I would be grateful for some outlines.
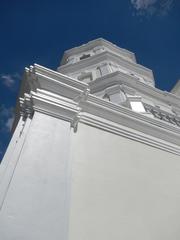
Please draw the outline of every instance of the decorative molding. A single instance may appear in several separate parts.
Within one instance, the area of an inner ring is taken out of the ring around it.
[[[172,144],[170,143],[154,137],[129,128],[125,126],[121,125],[115,123],[99,117],[86,113],[81,113],[79,121],[81,123],[83,123],[93,127],[121,136],[125,137],[129,139],[134,140],[153,147],[175,154],[180,156],[180,146],[175,145],[177,144]]]
[[[26,68],[26,76],[27,74],[26,80],[29,84],[29,88],[34,91],[39,88],[42,89],[65,96],[68,94],[72,99],[85,90],[88,86],[86,83],[82,82],[62,74],[55,71],[53,71],[39,65],[35,64],[34,66],[29,69]],[[35,75],[36,77],[33,76]]]
[[[146,78],[152,82],[154,82],[153,71],[141,65],[136,63],[130,62],[111,52],[105,51],[103,52],[98,54],[90,57],[88,58],[70,65],[63,65],[58,68],[58,71],[64,74],[66,74],[76,72],[81,70],[79,69],[87,68],[88,66],[99,65],[101,62],[106,61],[110,61],[115,63],[126,69],[139,75],[145,78],[146,80]]]
[[[121,56],[127,59],[129,59],[129,61],[136,62],[135,54],[125,49],[121,48],[110,42],[102,38],[98,38],[98,39],[93,40],[89,42],[78,47],[75,47],[71,49],[65,51],[62,59],[61,64],[62,65],[66,63],[66,59],[70,56],[71,56],[83,53],[84,52],[89,51],[93,49],[93,50],[98,47],[104,47],[108,49],[110,51],[114,53],[119,56]]]
[[[33,109],[32,105],[33,105],[32,103],[30,94],[25,93],[24,96],[24,98],[19,98],[20,106],[20,114],[22,117],[24,121],[27,117],[32,118],[33,114]]]
[[[143,142],[156,147],[178,154],[180,153],[180,129],[178,126],[170,124],[158,119],[149,117],[144,114],[133,112],[132,110],[97,97],[89,93],[92,87],[77,80],[72,79],[59,73],[54,72],[36,65],[34,73],[36,76],[36,85],[31,84],[32,89],[29,93],[24,95],[24,99],[20,98],[22,109],[26,109],[31,112],[36,111],[56,117],[70,122],[76,133],[77,130],[78,122],[83,121],[90,125],[95,126],[108,131],[112,131],[114,133],[125,136],[138,141],[142,141],[142,135],[143,137]],[[115,74],[115,80],[112,75],[113,84],[120,81],[117,74]],[[29,75],[25,81],[32,81]],[[124,131],[119,129],[128,129],[127,135]],[[104,80],[107,88],[107,83],[106,78]],[[48,73],[46,77],[46,72]]]
[[[122,106],[112,103],[96,97],[92,95],[89,95],[86,101],[78,103],[83,112],[86,112],[96,116],[101,117],[108,120],[118,124],[126,126],[144,133],[157,137],[175,144],[180,145],[180,129],[176,126],[168,124],[165,122],[157,120],[153,118],[151,118],[143,114],[140,114]]]
[[[176,126],[180,127],[180,118],[175,115],[167,113],[168,112],[163,111],[160,109],[156,107],[150,105],[144,104],[144,106],[147,112],[151,113],[154,117],[158,119],[166,122],[170,124],[176,125]]]
[[[65,98],[60,96],[56,96],[44,90],[40,90],[40,89],[36,91],[38,92],[30,92],[34,111],[36,111],[53,116],[54,117],[59,118],[63,120],[68,121],[72,123],[76,117],[80,110],[78,104],[70,99]]]
[[[139,95],[144,95],[151,99],[159,101],[168,105],[173,105],[171,106],[180,110],[180,97],[177,96],[167,92],[165,92],[156,88],[150,86],[144,83],[139,81],[135,78],[132,76],[127,76],[129,75],[122,73],[124,72],[117,71],[97,79],[89,83],[89,86],[91,94],[102,91],[108,87],[115,85],[121,85],[124,90],[127,89],[132,90],[133,93]]]

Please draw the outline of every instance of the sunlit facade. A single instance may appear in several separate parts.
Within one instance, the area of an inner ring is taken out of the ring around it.
[[[94,240],[118,240],[122,239],[131,240],[166,240],[180,238],[180,213],[179,209],[180,195],[180,107],[179,82],[170,93],[162,91],[156,88],[153,73],[150,69],[138,64],[134,54],[103,39],[97,39],[84,45],[65,51],[60,65],[56,71],[44,67],[36,64],[25,69],[19,94],[19,101],[16,108],[16,116],[13,128],[14,132],[10,143],[0,167],[0,239],[5,240]]]

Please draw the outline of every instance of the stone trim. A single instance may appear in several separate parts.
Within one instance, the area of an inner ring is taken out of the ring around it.
[[[170,124],[155,118],[151,118],[143,114],[132,111],[132,110],[97,97],[91,94],[88,84],[83,84],[76,80],[74,82],[66,76],[52,72],[47,69],[41,75],[39,72],[39,68],[42,72],[44,69],[39,66],[35,66],[36,84],[30,86],[33,90],[24,94],[24,98],[20,98],[22,112],[26,115],[27,112],[32,114],[34,110],[54,117],[62,119],[71,123],[71,127],[76,131],[78,128],[78,122],[80,121],[107,131],[111,131],[116,134],[122,135],[138,141],[142,141],[142,135],[143,137],[143,143],[151,144],[152,146],[160,148],[167,151],[170,151],[176,154],[180,154],[180,129],[177,125]],[[30,81],[29,76],[25,81]],[[55,75],[57,79],[53,79],[54,75]],[[48,76],[46,76],[46,72],[48,72]],[[125,133],[128,128],[127,134]],[[122,131],[121,129],[127,129]]]

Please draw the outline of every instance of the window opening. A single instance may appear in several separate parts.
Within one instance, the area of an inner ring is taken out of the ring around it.
[[[90,57],[90,54],[83,54],[80,58],[80,60],[82,60]]]

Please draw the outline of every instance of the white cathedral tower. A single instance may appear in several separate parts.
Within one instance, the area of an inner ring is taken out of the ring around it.
[[[180,240],[180,82],[175,86],[171,93],[162,91],[156,88],[151,70],[138,64],[134,54],[103,39],[97,39],[79,47],[65,51],[60,67],[54,71],[36,64],[25,69],[17,106],[12,138],[0,167],[0,240]]]

